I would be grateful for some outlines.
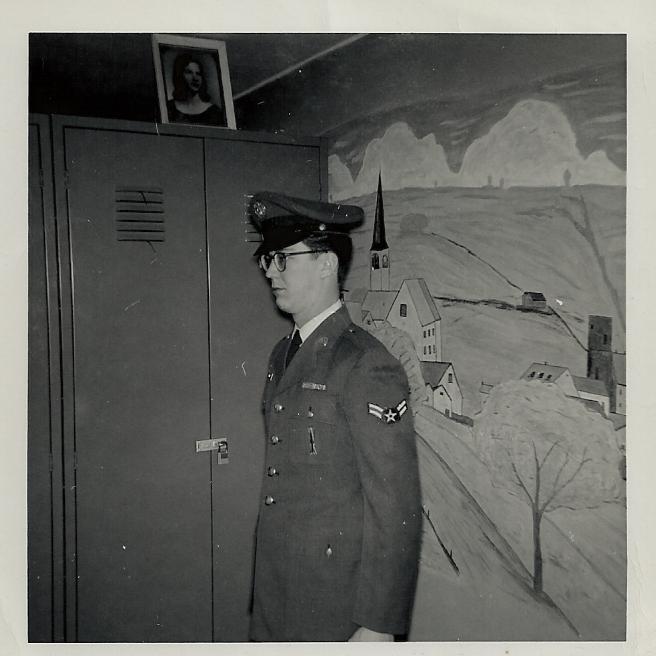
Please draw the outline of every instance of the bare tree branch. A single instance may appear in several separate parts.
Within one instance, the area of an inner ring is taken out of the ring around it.
[[[555,490],[558,488],[558,484],[561,476],[564,470],[569,463],[570,459],[567,453],[563,462],[556,474],[554,481],[552,485],[552,489]],[[555,491],[551,496],[547,502],[548,504],[552,500],[556,493]]]
[[[537,449],[534,440],[531,441],[533,451],[535,466],[535,490],[534,505],[536,509],[539,507],[540,487],[541,482],[540,477],[540,466],[538,457],[537,453]]]
[[[540,464],[540,468],[542,468],[551,454],[554,449],[558,446],[559,446],[560,442],[560,441],[558,440],[552,444],[545,455]]]
[[[544,512],[549,503],[572,482],[587,462],[592,462],[592,459],[584,457],[587,452],[587,447],[583,452],[581,461],[575,471],[571,475],[568,480],[564,482],[560,488],[556,488],[554,485],[554,491],[548,500],[542,507],[541,512]]]
[[[519,473],[513,460],[509,450],[507,450],[508,455],[511,466],[517,480],[520,486],[527,496],[530,502],[533,506],[534,501],[530,494]]]

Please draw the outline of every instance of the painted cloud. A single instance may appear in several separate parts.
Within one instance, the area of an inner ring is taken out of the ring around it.
[[[584,159],[576,144],[576,137],[566,116],[556,104],[540,100],[528,99],[517,103],[507,115],[493,126],[486,135],[474,140],[467,149],[459,172],[450,171],[443,147],[437,143],[432,132],[419,140],[405,122],[393,123],[381,138],[374,139],[367,145],[362,166],[354,181],[348,168],[336,154],[329,157],[330,186],[332,198],[338,200],[368,194],[375,190],[379,169],[382,173],[385,188],[389,190],[411,187],[457,186],[480,187],[488,184],[488,178],[497,186],[502,177],[506,186],[561,186],[566,168],[570,171],[572,184],[625,185],[625,172],[613,164],[603,151],[597,150]]]

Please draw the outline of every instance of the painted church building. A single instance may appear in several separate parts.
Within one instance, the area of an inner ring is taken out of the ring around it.
[[[424,279],[408,279],[403,281],[388,313],[387,320],[389,324],[404,331],[409,334],[415,346],[416,352],[420,362],[438,362],[442,361],[441,336],[441,317]]]

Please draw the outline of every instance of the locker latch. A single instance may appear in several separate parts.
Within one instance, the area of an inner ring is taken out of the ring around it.
[[[226,464],[229,462],[228,451],[228,442],[227,438],[216,438],[210,439],[196,441],[196,453],[199,453],[209,451],[218,451],[217,464]]]

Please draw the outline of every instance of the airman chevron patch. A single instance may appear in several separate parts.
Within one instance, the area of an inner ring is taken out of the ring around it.
[[[389,424],[394,423],[400,420],[407,410],[407,404],[406,400],[402,400],[396,407],[384,408],[376,404],[368,402],[368,413],[374,416],[383,422]]]

